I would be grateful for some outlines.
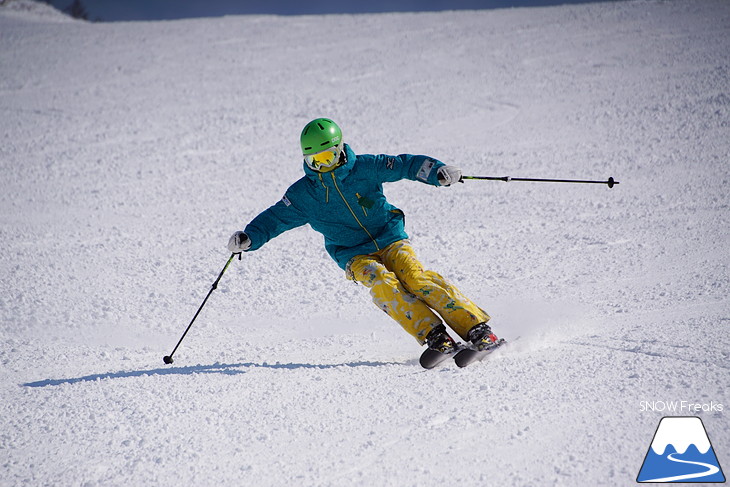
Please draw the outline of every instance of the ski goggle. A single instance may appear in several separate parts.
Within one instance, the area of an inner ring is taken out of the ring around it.
[[[342,144],[330,147],[322,151],[312,154],[304,155],[305,164],[313,170],[320,172],[326,172],[326,170],[334,168],[338,163],[340,154],[342,150]]]

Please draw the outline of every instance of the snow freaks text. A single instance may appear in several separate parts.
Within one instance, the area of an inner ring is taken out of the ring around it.
[[[723,412],[723,404],[712,401],[701,403],[693,401],[680,400],[664,401],[660,400],[658,401],[641,401],[639,406],[640,412],[663,412],[681,414],[695,414],[701,412]]]

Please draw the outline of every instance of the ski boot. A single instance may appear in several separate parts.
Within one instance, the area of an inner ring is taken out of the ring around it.
[[[431,369],[445,360],[460,350],[457,344],[448,334],[444,325],[440,324],[433,328],[426,337],[427,348],[422,354],[419,360],[420,365],[427,369]]]
[[[480,323],[469,330],[467,334],[467,340],[471,342],[473,346],[476,350],[481,351],[498,346],[503,340],[498,339],[496,335],[494,335],[490,327],[485,323]]]
[[[440,324],[433,328],[426,337],[426,342],[429,349],[435,350],[441,353],[448,354],[453,353],[456,349],[456,343],[447,332],[444,325]]]
[[[480,323],[469,330],[467,335],[470,345],[457,352],[454,358],[455,363],[460,367],[464,367],[474,362],[482,360],[489,354],[504,343],[504,339],[497,338],[492,332],[490,327],[485,323]]]

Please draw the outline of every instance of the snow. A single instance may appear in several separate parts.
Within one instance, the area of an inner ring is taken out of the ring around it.
[[[725,406],[676,413],[701,416],[721,465],[730,465],[729,205],[730,157],[730,3],[720,0],[641,1],[489,11],[286,17],[265,16],[100,24],[61,20],[27,0],[0,6],[0,242],[0,450],[0,485],[97,485],[536,486],[632,485],[663,412],[640,407],[641,401],[682,401]],[[451,366],[420,370],[418,344],[371,304],[366,290],[346,280],[311,229],[296,229],[233,262],[169,366],[163,364],[229,256],[227,238],[280,196],[302,172],[297,138],[304,123],[319,115],[336,119],[356,152],[425,153],[461,167],[467,175],[619,180],[618,186],[472,181],[442,189],[407,181],[386,185],[388,199],[405,211],[407,228],[423,262],[453,280],[491,315],[495,332],[513,342],[483,363],[461,370]]]
[[[32,0],[3,0],[0,4],[0,8],[2,8],[4,17],[21,19],[25,21],[56,22],[74,22],[73,18],[65,14],[54,8],[49,4]]]

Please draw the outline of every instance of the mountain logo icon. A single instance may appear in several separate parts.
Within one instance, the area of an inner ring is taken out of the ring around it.
[[[698,417],[664,417],[660,421],[637,478],[637,482],[642,483],[698,482],[709,483],[722,483],[726,480],[708,436],[702,420]]]

